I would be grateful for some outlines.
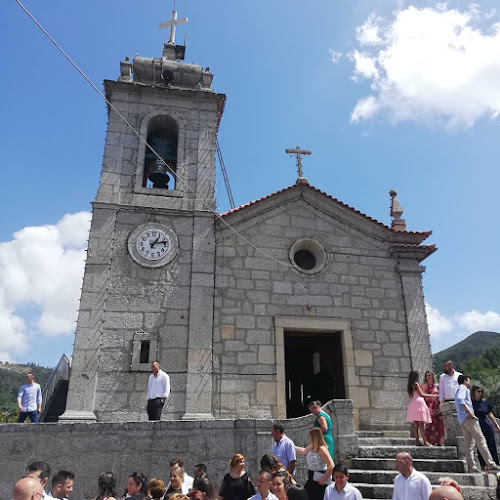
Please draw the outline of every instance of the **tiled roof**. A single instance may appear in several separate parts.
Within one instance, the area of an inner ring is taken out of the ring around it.
[[[369,216],[324,192],[310,185],[304,178],[303,182],[295,184],[255,200],[249,202],[245,204],[225,212],[219,215],[220,217],[224,217],[242,210],[270,198],[299,186],[306,186],[331,200],[335,203],[351,211],[356,213],[386,229],[393,231],[392,228],[384,224]],[[433,231],[397,231],[400,233],[426,235],[424,239],[431,235]]]

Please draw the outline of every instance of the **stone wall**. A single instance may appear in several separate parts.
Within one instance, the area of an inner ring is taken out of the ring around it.
[[[354,401],[360,428],[385,428],[402,426],[408,401],[406,390],[408,373],[413,368],[408,338],[415,331],[419,332],[418,342],[428,346],[420,358],[419,368],[431,365],[430,347],[423,301],[412,301],[410,330],[398,265],[401,261],[392,255],[387,233],[372,222],[336,205],[330,199],[309,186],[293,187],[227,216],[227,222],[265,253],[259,252],[221,223],[216,233],[216,286],[214,332],[214,375],[217,399],[214,403],[214,415],[222,419],[231,415],[267,417],[284,415],[279,402],[284,400],[285,383],[279,384],[277,373],[284,361],[280,356],[275,324],[280,317],[314,321],[319,320],[346,321],[350,323],[351,341],[343,345],[344,370],[348,397]],[[312,238],[323,246],[327,255],[325,268],[315,274],[303,274],[290,264],[289,249],[299,238]],[[416,278],[413,283],[422,297],[420,274],[423,270],[415,259]],[[352,349],[353,363],[347,363],[347,348]]]
[[[181,456],[185,459],[187,472],[192,474],[193,466],[201,462],[206,463],[211,477],[218,486],[228,469],[227,462],[234,453],[243,453],[247,460],[247,469],[254,478],[259,469],[260,458],[265,453],[270,453],[273,443],[270,434],[271,420],[250,420],[175,421],[111,423],[6,424],[0,426],[0,498],[11,498],[13,485],[22,475],[27,465],[36,460],[43,460],[49,463],[53,472],[62,469],[75,471],[75,490],[70,500],[88,499],[96,494],[97,479],[100,473],[110,470],[117,474],[119,487],[118,494],[122,493],[130,472],[141,471],[148,477],[160,477],[167,480],[170,459]],[[334,400],[324,407],[332,415],[334,427],[333,431],[336,447],[336,460],[353,456],[357,450],[357,438],[354,433],[352,400]],[[307,431],[312,425],[314,417],[310,416],[285,421],[286,434],[298,445],[305,446],[307,442]],[[298,479],[305,481],[305,460],[301,457],[299,461]]]

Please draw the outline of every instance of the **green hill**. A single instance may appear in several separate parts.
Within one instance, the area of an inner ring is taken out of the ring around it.
[[[460,342],[448,348],[433,355],[433,363],[435,367],[435,372],[442,373],[442,365],[445,360],[451,359],[458,370],[462,371],[459,365],[475,357],[482,355],[490,347],[500,346],[500,333],[485,331],[478,331],[468,337]]]
[[[54,368],[49,368],[38,366],[32,363],[23,365],[19,364],[4,363],[0,362],[0,416],[8,414],[17,415],[17,404],[16,400],[19,387],[25,383],[26,372],[31,371],[35,376],[35,381],[41,385],[42,390],[50,377]]]

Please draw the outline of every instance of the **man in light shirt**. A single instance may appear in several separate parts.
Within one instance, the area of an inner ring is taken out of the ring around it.
[[[258,475],[257,480],[257,487],[258,493],[247,500],[277,500],[277,498],[270,490],[272,483],[272,477],[271,473],[267,471],[261,470]]]
[[[474,447],[477,446],[479,452],[487,465],[487,471],[500,471],[500,466],[495,464],[490,453],[485,439],[479,424],[478,418],[475,416],[470,395],[470,378],[461,374],[458,378],[459,387],[456,393],[455,400],[455,404],[457,412],[457,418],[462,428],[464,439],[465,456],[468,464],[469,472],[481,472],[475,460],[474,453]]]
[[[43,461],[37,461],[30,464],[27,468],[24,475],[25,478],[32,478],[38,480],[42,486],[42,500],[46,499],[45,487],[48,482],[51,470],[49,465]]]
[[[182,470],[183,474],[181,486],[181,490],[183,495],[187,495],[193,487],[194,478],[185,472],[184,460],[181,458],[175,458],[170,461],[170,473],[174,469],[178,468]],[[171,484],[170,480],[166,486],[166,490],[168,490]]]
[[[30,477],[27,477],[20,480],[15,484],[12,496],[13,500],[40,500],[43,490],[41,483],[35,479]]]
[[[396,455],[396,468],[399,473],[395,479],[392,500],[428,500],[432,490],[431,483],[427,477],[413,468],[413,460],[411,455],[406,452],[401,452]]]
[[[454,370],[452,361],[450,360],[445,361],[443,367],[445,372],[440,376],[439,383],[439,402],[443,403],[446,401],[454,401],[456,392],[458,388],[458,378],[461,373],[455,370]]]
[[[161,418],[161,414],[163,407],[169,396],[170,392],[170,378],[168,374],[161,370],[159,362],[156,361],[151,364],[152,374],[149,378],[147,389],[147,407],[148,417],[150,421],[159,421]]]
[[[72,493],[73,489],[74,481],[74,474],[69,471],[62,470],[57,472],[54,476],[52,480],[52,486],[50,494],[47,494],[45,498],[48,500],[67,500],[68,496]]]
[[[359,490],[353,486],[348,482],[349,476],[347,467],[341,463],[334,465],[333,474],[334,483],[331,484],[325,489],[324,500],[362,500],[362,496]]]
[[[18,410],[19,413],[18,422],[21,423],[25,422],[26,418],[29,417],[31,422],[34,423],[38,422],[38,417],[41,412],[42,397],[42,393],[40,385],[34,382],[34,373],[28,372],[26,376],[26,383],[20,387],[17,398]]]
[[[271,433],[275,442],[271,453],[276,456],[290,474],[293,474],[295,468],[296,458],[295,446],[292,440],[285,435],[284,426],[281,422],[276,422],[272,424]]]

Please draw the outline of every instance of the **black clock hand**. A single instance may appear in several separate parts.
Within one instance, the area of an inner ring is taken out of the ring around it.
[[[157,242],[158,242],[160,237],[158,236],[154,242],[150,242],[150,248],[153,248]]]
[[[158,244],[163,244],[164,246],[168,245],[166,244],[170,242],[166,239],[162,241],[158,241]]]

